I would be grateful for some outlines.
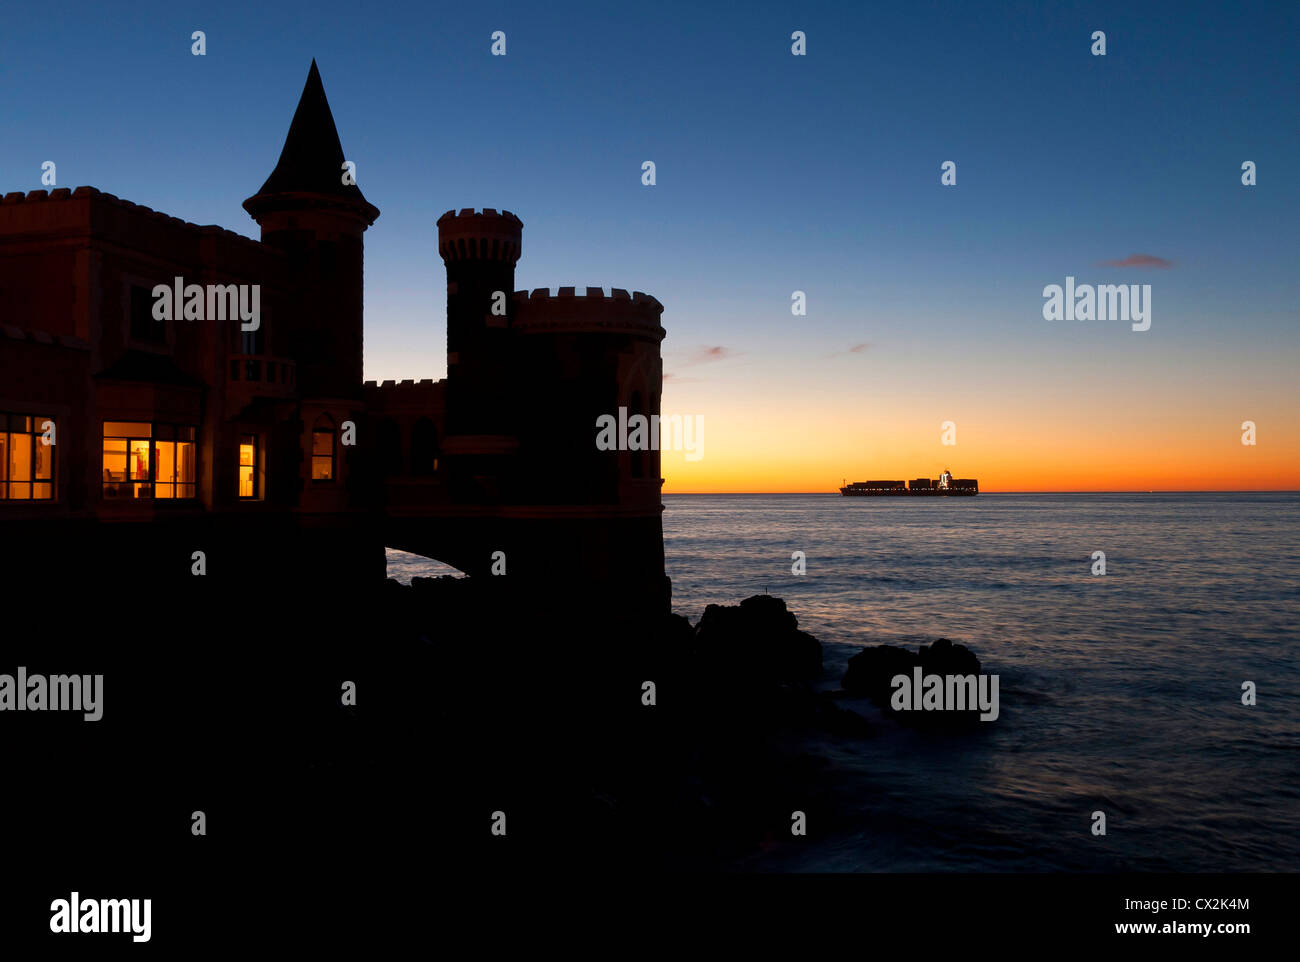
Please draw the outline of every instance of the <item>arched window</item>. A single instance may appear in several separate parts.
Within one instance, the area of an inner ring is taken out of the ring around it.
[[[437,430],[432,420],[428,418],[421,418],[413,425],[411,441],[411,474],[419,476],[433,475],[437,470],[438,462],[438,449]]]
[[[335,424],[328,414],[321,414],[316,420],[312,433],[311,478],[313,482],[332,482],[335,478]]]

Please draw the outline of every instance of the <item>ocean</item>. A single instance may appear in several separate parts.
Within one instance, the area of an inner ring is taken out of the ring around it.
[[[971,648],[1000,683],[1000,717],[965,735],[923,734],[900,728],[860,701],[845,702],[878,723],[872,738],[813,740],[806,750],[821,757],[849,801],[850,815],[827,834],[810,830],[808,843],[758,854],[743,867],[761,871],[1297,871],[1300,865],[1300,493],[1112,494],[986,494],[964,499],[844,498],[837,495],[666,495],[664,519],[666,566],[673,583],[673,609],[695,622],[709,603],[734,604],[754,593],[777,594],[824,647],[825,689],[836,689],[846,660],[862,646],[887,643],[914,647],[943,636]],[[389,577],[447,572],[437,563],[390,551]],[[1256,705],[1241,704],[1245,681],[1256,684]],[[805,553],[806,574],[791,574],[795,551]],[[1105,812],[1106,835],[1092,833],[1096,811]],[[1105,552],[1105,575],[1092,574],[1097,551]]]

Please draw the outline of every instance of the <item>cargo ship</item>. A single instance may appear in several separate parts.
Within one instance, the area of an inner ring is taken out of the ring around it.
[[[843,496],[972,496],[978,494],[978,481],[974,479],[955,479],[946,468],[938,479],[919,478],[910,481],[890,480],[859,481],[852,484],[845,483],[839,490]]]

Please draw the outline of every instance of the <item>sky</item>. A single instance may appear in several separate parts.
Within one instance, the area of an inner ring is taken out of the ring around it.
[[[258,227],[240,207],[273,169],[313,56],[361,190],[383,213],[366,234],[366,378],[445,377],[445,273],[436,249],[436,220],[445,210],[486,206],[515,211],[526,225],[516,288],[605,286],[650,292],[665,305],[663,410],[702,424],[701,458],[663,452],[664,492],[834,491],[845,479],[975,476],[984,491],[1297,489],[1300,464],[1300,312],[1298,4],[1169,3],[555,3],[168,3],[11,5],[0,40],[0,191],[41,189],[41,163],[56,161],[58,186],[90,185],[175,216],[257,237]],[[1044,288],[1071,276],[1079,284],[1151,284],[1151,329],[1136,333],[1126,320],[1044,320]],[[205,31],[206,55],[191,54],[192,31]],[[791,55],[793,31],[805,32],[806,56]],[[506,33],[506,56],[490,54],[495,30]],[[1106,56],[1091,54],[1095,30],[1106,32]],[[1242,162],[1255,162],[1257,184],[1242,185]],[[793,291],[805,292],[807,315],[792,314]],[[943,162],[956,163],[956,185],[941,184]],[[1255,422],[1256,444],[1242,445],[1243,421]],[[645,160],[656,164],[656,184],[641,183]]]

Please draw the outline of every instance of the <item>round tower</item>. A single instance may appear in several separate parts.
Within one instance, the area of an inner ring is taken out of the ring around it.
[[[379,217],[379,210],[368,202],[346,172],[344,154],[314,59],[277,165],[258,192],[243,202],[244,209],[260,224],[262,242],[287,254],[288,283],[297,309],[275,319],[277,343],[285,344],[297,363],[297,385],[301,397],[358,398],[362,392],[363,302],[363,232]]]
[[[453,500],[472,502],[499,499],[508,466],[506,462],[517,446],[515,423],[518,415],[517,388],[510,375],[511,328],[513,312],[514,269],[521,255],[522,221],[511,212],[485,208],[480,212],[470,209],[445,213],[438,221],[439,252],[445,264],[447,276],[447,373],[445,439],[442,449],[449,463]]]
[[[560,287],[553,296],[548,288],[515,293],[512,323],[518,342],[516,380],[526,397],[546,398],[546,405],[524,405],[519,414],[522,467],[533,498],[552,503],[619,505],[626,509],[642,508],[658,514],[660,503],[660,442],[673,443],[655,431],[653,446],[602,451],[596,444],[598,419],[608,416],[619,425],[618,433],[625,436],[634,418],[659,419],[662,378],[660,348],[665,332],[661,324],[662,304],[650,295],[613,288],[607,296],[601,287],[587,287],[582,295],[573,287]]]
[[[651,295],[618,289],[560,287],[515,293],[512,321],[516,341],[514,381],[529,404],[519,405],[516,502],[530,506],[515,512],[531,536],[517,544],[518,572],[540,582],[548,577],[590,585],[586,597],[602,597],[626,610],[667,610],[671,587],[664,573],[660,449],[680,444],[684,418],[661,418],[663,305]]]

